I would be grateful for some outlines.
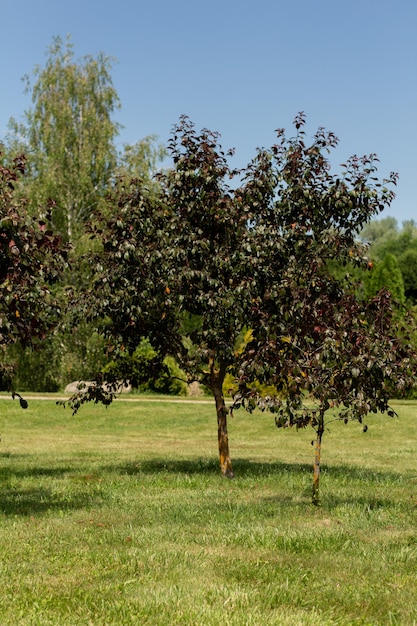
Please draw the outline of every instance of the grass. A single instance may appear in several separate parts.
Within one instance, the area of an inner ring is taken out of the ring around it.
[[[232,482],[221,478],[217,466],[216,424],[213,406],[204,402],[170,403],[160,399],[150,402],[142,398],[136,402],[118,401],[108,408],[87,405],[75,417],[51,400],[32,399],[24,412],[15,401],[0,399],[0,585],[0,621],[2,625],[129,625],[252,626],[417,625],[416,589],[417,585],[417,438],[416,403],[398,404],[399,419],[373,415],[365,435],[358,426],[334,423],[324,437],[322,476],[322,507],[311,507],[312,433],[276,430],[270,415],[239,412],[230,421],[230,442],[236,477]]]

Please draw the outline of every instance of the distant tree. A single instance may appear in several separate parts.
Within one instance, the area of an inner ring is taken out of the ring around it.
[[[83,225],[92,211],[96,209],[105,192],[116,167],[117,157],[114,140],[120,128],[112,119],[112,114],[119,106],[119,99],[112,83],[110,72],[112,60],[101,53],[97,57],[87,56],[78,62],[73,59],[73,47],[68,37],[64,45],[60,37],[56,37],[49,49],[49,54],[45,67],[36,67],[33,73],[34,83],[26,76],[26,87],[32,98],[33,107],[25,113],[25,123],[21,124],[12,119],[9,124],[13,150],[19,144],[28,157],[27,193],[34,213],[52,199],[54,203],[51,208],[53,224],[67,240],[72,240],[83,231]]]
[[[374,296],[382,289],[388,290],[394,300],[396,300],[401,305],[405,303],[405,296],[403,276],[396,258],[393,254],[387,253],[381,262],[377,263],[372,272],[371,278],[369,282],[370,295]]]
[[[404,251],[398,258],[398,264],[402,274],[404,285],[404,291],[406,299],[413,305],[417,304],[417,248],[410,248]]]
[[[411,248],[417,249],[417,230],[413,220],[405,221],[399,230],[395,218],[386,218],[379,220],[374,220],[365,226],[359,235],[360,240],[370,245],[370,253],[374,261],[382,261],[386,254],[393,254],[397,259],[407,250]]]
[[[408,306],[417,304],[417,230],[415,222],[411,220],[403,222],[401,229],[398,229],[395,218],[387,218],[380,220],[374,220],[365,226],[358,237],[369,244],[369,254],[376,268],[376,277],[384,270],[382,264],[388,254],[394,256],[397,262],[403,278],[405,296]],[[373,273],[365,280],[369,293],[376,293],[378,284],[382,285],[379,278],[374,278]],[[385,270],[385,285],[389,288],[392,281]],[[394,275],[398,274],[397,268]],[[372,286],[372,281],[377,284]],[[402,295],[398,298],[402,301]]]
[[[124,144],[122,153],[119,157],[119,163],[116,172],[119,177],[127,177],[130,179],[137,179],[146,184],[157,187],[157,183],[155,179],[159,167],[167,155],[166,147],[162,144],[157,144],[157,135],[151,135],[138,141],[134,144]]]
[[[53,286],[59,280],[66,265],[67,250],[62,246],[61,239],[50,231],[46,222],[29,217],[24,204],[18,193],[19,181],[25,169],[25,160],[22,156],[14,159],[10,167],[0,166],[0,376],[4,388],[13,390],[13,368],[6,357],[6,349],[16,344],[26,346],[47,340],[48,333],[57,323],[60,317],[60,306],[53,293]],[[15,193],[19,198],[15,202]]]
[[[359,234],[359,237],[362,242],[370,244],[370,245],[390,241],[398,236],[398,227],[397,220],[391,216],[377,220],[375,219],[365,224]]]

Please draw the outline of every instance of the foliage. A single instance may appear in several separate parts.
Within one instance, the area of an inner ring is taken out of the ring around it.
[[[127,177],[131,179],[138,179],[143,182],[146,182],[147,186],[158,188],[154,178],[157,172],[158,165],[163,161],[167,154],[164,144],[156,144],[157,139],[157,135],[151,135],[138,141],[134,144],[124,144],[123,151],[119,158],[119,162],[116,174],[120,177]]]
[[[372,256],[377,261],[381,261],[389,253],[398,258],[406,251],[410,249],[417,250],[417,230],[414,221],[405,221],[400,230],[392,218],[386,218],[379,221],[376,220],[368,225],[368,227],[374,226],[372,231],[374,235],[370,237],[368,228],[364,228],[361,234],[362,239],[367,238],[371,244]]]
[[[382,293],[372,302],[366,303],[356,297],[353,287],[345,277],[335,279],[328,270],[332,261],[368,268],[370,263],[357,237],[364,224],[391,203],[396,174],[381,182],[376,178],[377,156],[348,159],[341,173],[333,174],[326,154],[338,145],[335,135],[319,128],[310,146],[306,142],[303,113],[295,118],[296,137],[287,139],[283,130],[278,131],[278,141],[270,150],[262,149],[244,171],[237,172],[229,166],[228,157],[219,144],[219,134],[203,129],[199,134],[186,116],[174,127],[168,147],[174,166],[159,176],[160,190],[156,195],[138,181],[121,181],[109,201],[106,217],[91,227],[92,236],[101,239],[103,248],[91,259],[95,277],[81,304],[82,316],[107,318],[109,322],[104,330],[115,365],[111,379],[100,377],[113,385],[133,374],[131,357],[142,338],[148,337],[156,355],[151,367],[162,372],[164,356],[173,355],[190,380],[197,380],[211,390],[216,402],[220,464],[223,475],[233,476],[228,443],[227,412],[222,389],[227,374],[239,375],[240,389],[235,405],[268,407],[276,411],[278,423],[315,426],[321,440],[324,415],[330,404],[346,406],[343,419],[362,417],[372,409],[386,410],[390,389],[409,387],[414,362],[404,340],[397,340],[393,328],[391,305],[387,293]],[[266,400],[251,386],[253,381],[274,386],[280,395]],[[97,386],[71,401],[75,410],[85,400],[103,398]],[[298,410],[307,391],[318,401],[318,408]],[[239,346],[248,327],[253,333],[243,352]],[[231,188],[231,180],[238,180],[237,188]],[[104,395],[106,403],[113,397]]]
[[[400,305],[405,305],[405,294],[404,283],[402,273],[397,260],[393,254],[387,253],[382,261],[376,264],[372,272],[371,278],[369,282],[369,287],[370,295],[373,296],[377,294],[381,289],[385,289],[389,291],[393,299]]]
[[[255,238],[259,229],[268,242],[267,248],[275,247],[287,251],[284,272],[273,272],[267,261],[264,268],[270,270],[255,306],[251,324],[253,339],[247,346],[242,363],[240,392],[236,397],[235,406],[245,405],[250,410],[257,406],[275,411],[277,425],[304,427],[311,424],[317,434],[313,500],[318,503],[319,472],[321,441],[325,426],[325,412],[332,407],[343,407],[339,420],[362,419],[370,412],[389,411],[389,399],[394,391],[404,392],[414,384],[416,355],[406,334],[399,337],[389,294],[383,290],[372,300],[368,302],[358,298],[348,279],[336,279],[328,270],[328,261],[335,259],[364,266],[369,265],[364,250],[357,242],[357,234],[366,222],[391,202],[393,195],[386,184],[395,183],[395,175],[381,184],[375,176],[376,167],[374,155],[360,159],[354,157],[346,163],[343,175],[331,174],[329,164],[322,152],[336,145],[335,136],[318,131],[311,146],[306,146],[303,115],[296,118],[297,137],[288,140],[280,132],[281,141],[275,149],[275,178],[278,182],[272,213],[274,223],[279,224],[280,236],[275,235],[260,219],[253,229]],[[254,378],[274,383],[285,392],[286,398],[264,399],[246,383]],[[306,403],[306,391],[314,403]]]
[[[7,348],[14,345],[26,346],[47,340],[49,331],[58,323],[61,312],[59,303],[53,292],[53,285],[58,282],[66,265],[67,249],[62,246],[61,239],[50,230],[46,221],[29,217],[22,199],[15,200],[15,193],[25,169],[25,158],[21,156],[14,159],[13,164],[10,168],[0,166],[0,348],[1,352],[0,373],[3,385],[12,386],[13,370],[5,355]]]
[[[128,370],[130,374],[129,382],[135,381],[135,387],[137,391],[173,395],[186,395],[186,384],[185,373],[181,371],[175,361],[172,357],[165,357],[161,363],[157,353],[150,343],[149,339],[143,338],[131,356],[125,355],[123,360],[128,360]],[[103,369],[104,373],[118,371],[117,365],[114,361],[107,364]]]
[[[14,385],[22,391],[43,392],[56,392],[61,388],[60,365],[60,352],[56,343],[56,337],[51,337],[36,346],[36,350],[31,346],[25,348],[18,344],[11,347],[7,352],[6,358],[7,362],[13,366],[14,374]]]
[[[404,292],[408,307],[417,303],[417,231],[415,223],[412,221],[404,222],[401,229],[399,230],[395,218],[386,218],[379,220],[375,220],[366,225],[360,234],[361,240],[369,242],[370,246],[369,253],[377,267],[383,263],[387,255],[393,255],[397,261],[401,272],[404,285]],[[389,289],[391,284],[389,276],[387,276],[386,281],[382,286]]]
[[[227,475],[232,475],[227,436],[226,411],[222,388],[226,371],[235,361],[236,344],[245,328],[247,306],[243,296],[247,269],[244,264],[248,254],[246,247],[247,225],[250,217],[240,197],[235,198],[227,183],[234,173],[228,166],[226,157],[218,145],[218,135],[205,130],[198,136],[188,118],[183,118],[173,132],[169,150],[175,166],[159,177],[160,191],[157,196],[136,180],[130,186],[122,179],[109,201],[111,207],[106,212],[108,218],[92,228],[92,235],[103,241],[103,250],[94,257],[94,279],[82,306],[83,313],[95,317],[105,317],[111,321],[105,329],[112,357],[119,366],[118,376],[135,374],[127,367],[126,355],[132,355],[142,338],[148,338],[159,357],[152,367],[163,369],[163,357],[172,355],[187,375],[189,383],[195,380],[209,388],[215,397],[219,427],[219,443],[222,471]],[[256,191],[255,173],[248,183],[247,196]]]
[[[110,117],[119,106],[119,100],[110,76],[112,60],[100,53],[97,57],[87,56],[77,62],[73,60],[73,47],[69,39],[63,44],[61,38],[56,37],[49,49],[49,56],[44,68],[36,67],[34,71],[34,84],[26,77],[27,91],[31,93],[33,108],[27,111],[24,125],[11,120],[10,129],[23,145],[24,151],[30,154],[27,191],[33,211],[53,198],[52,217],[54,226],[70,241],[82,231],[82,225],[99,203],[115,170],[117,159],[114,143],[119,127]]]
[[[414,304],[417,304],[417,249],[411,248],[403,252],[398,258],[398,264],[402,275],[404,286],[404,294],[408,301]]]
[[[114,142],[120,127],[112,117],[121,104],[110,75],[114,60],[102,54],[75,59],[71,40],[56,37],[49,48],[45,66],[36,66],[31,77],[25,77],[26,91],[31,97],[32,105],[25,115],[23,124],[10,119],[6,153],[15,155],[18,147],[28,155],[27,171],[24,181],[16,191],[28,199],[28,212],[37,216],[40,208],[49,204],[49,217],[54,229],[60,232],[63,238],[72,242],[72,256],[71,269],[62,279],[76,291],[91,282],[90,267],[79,258],[85,252],[93,253],[100,244],[85,237],[85,224],[91,214],[99,208],[105,210],[104,198],[114,183],[126,177],[137,178],[155,192],[158,186],[153,179],[153,173],[166,154],[165,148],[156,144],[156,136],[150,136],[131,145],[125,145],[120,154]],[[27,386],[45,389],[55,385],[63,386],[73,380],[90,378],[92,369],[100,369],[108,360],[99,349],[92,348],[96,334],[93,325],[86,330],[84,320],[76,327],[71,327],[70,311],[63,308],[64,324],[60,331],[60,340],[46,346],[42,353],[20,351],[20,380]],[[51,353],[51,345],[54,349],[50,360],[45,363],[46,355]],[[96,363],[91,363],[94,355],[97,359]],[[42,366],[42,372],[33,371]]]
[[[105,350],[105,344],[103,338],[94,326],[82,320],[75,328],[66,328],[71,317],[71,312],[68,313],[61,327],[61,332],[59,338],[60,342],[61,354],[59,369],[60,369],[60,386],[64,387],[69,383],[78,380],[89,380],[95,373],[106,365],[107,361]]]
[[[359,234],[359,238],[363,243],[367,243],[373,246],[374,252],[380,246],[392,245],[392,241],[398,237],[398,227],[397,220],[392,217],[385,217],[387,218],[374,219],[364,225]]]

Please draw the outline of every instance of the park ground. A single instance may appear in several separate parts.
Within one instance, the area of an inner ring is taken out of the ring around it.
[[[56,405],[56,396],[28,398],[29,408],[23,411],[16,400],[0,399],[0,586],[0,620],[3,625],[156,625],[225,626],[410,625],[417,624],[417,402],[395,403],[398,418],[376,415],[369,418],[366,434],[358,424],[332,423],[324,437],[320,508],[311,506],[312,431],[287,431],[276,429],[270,414],[237,412],[229,421],[230,444],[236,479],[222,479],[217,466],[217,436],[214,405],[206,400],[174,402],[159,398],[130,397],[107,407],[85,406],[73,417],[70,410]]]

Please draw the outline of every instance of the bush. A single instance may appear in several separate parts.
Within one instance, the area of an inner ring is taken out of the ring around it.
[[[163,360],[167,370],[157,378],[150,378],[147,383],[142,384],[138,387],[138,391],[145,393],[149,392],[154,393],[172,395],[187,395],[187,385],[184,372],[181,370],[173,357],[167,357]]]
[[[107,364],[102,370],[103,373],[117,380],[125,379],[127,371],[130,383],[133,389],[141,393],[154,393],[172,395],[187,395],[187,390],[186,375],[180,368],[173,357],[167,357],[162,361],[148,339],[143,338],[133,353],[134,354],[123,353],[119,355],[117,362],[113,361]]]

